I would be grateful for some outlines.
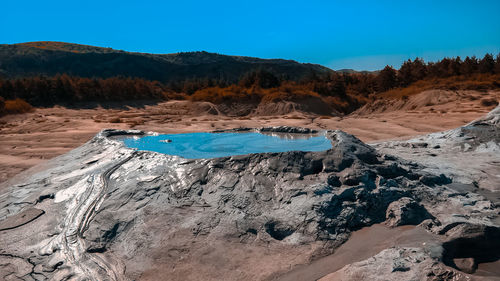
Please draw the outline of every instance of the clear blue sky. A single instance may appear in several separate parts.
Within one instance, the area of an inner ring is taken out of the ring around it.
[[[347,68],[372,70],[381,68],[387,64],[399,67],[403,60],[418,56],[431,61],[447,56],[483,55],[487,52],[497,54],[500,50],[500,0],[450,1],[291,1],[256,0],[250,1],[200,1],[182,0],[174,1],[86,0],[44,1],[2,0],[0,22],[0,43],[15,43],[31,41],[61,41],[109,47],[130,51],[158,53],[203,50],[225,54],[252,56],[266,58],[284,58],[320,64],[336,69]]]

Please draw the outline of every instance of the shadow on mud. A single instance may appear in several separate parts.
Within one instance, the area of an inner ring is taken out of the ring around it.
[[[443,258],[443,262],[447,265],[467,273],[475,273],[479,264],[495,262],[500,260],[500,228],[487,226],[486,227],[474,226],[470,226],[465,229],[466,234],[465,237],[453,239],[443,244],[444,251]]]

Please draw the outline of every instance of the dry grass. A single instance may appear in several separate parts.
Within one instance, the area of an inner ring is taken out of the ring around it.
[[[331,96],[327,97],[322,97],[326,104],[327,104],[332,108],[340,112],[344,113],[348,113],[353,111],[368,102],[368,99],[364,97],[358,96],[351,96],[350,99],[346,99],[336,96]]]
[[[232,85],[225,88],[216,87],[212,87],[203,89],[196,91],[193,95],[189,97],[191,101],[205,101],[210,102],[215,104],[230,103],[237,103],[254,101],[257,102],[259,101],[261,96],[258,92],[251,88],[244,88],[238,85]]]
[[[305,84],[299,84],[294,82],[286,81],[277,87],[264,89],[254,86],[247,88],[240,85],[233,85],[225,88],[215,87],[207,88],[196,91],[193,95],[188,98],[192,101],[204,101],[216,104],[252,104],[256,106],[260,104],[267,104],[283,102],[291,102],[299,104],[304,104],[310,107],[316,107],[329,108],[342,113],[347,113],[351,112],[367,102],[368,98],[359,96],[348,95],[344,96],[323,96],[312,90],[311,85]]]
[[[416,82],[404,88],[397,88],[378,94],[379,97],[386,98],[396,98],[400,99],[420,93],[427,90],[437,89],[452,90],[469,90],[486,91],[492,89],[496,89],[500,87],[500,74],[473,74],[475,75],[465,76],[463,75],[444,78],[437,78],[422,80]]]
[[[298,83],[287,81],[277,87],[264,89],[259,87],[254,86],[247,88],[240,85],[233,85],[225,88],[215,87],[207,88],[196,91],[193,95],[188,98],[192,101],[204,101],[216,104],[248,104],[256,106],[284,102],[290,102],[303,105],[311,110],[318,110],[317,114],[325,114],[326,111],[332,110],[343,113],[349,113],[366,103],[367,98],[351,96],[323,96],[311,89],[311,85]]]
[[[114,117],[110,119],[107,121],[110,123],[122,123],[122,122],[121,118],[117,117]]]
[[[193,101],[207,101],[215,104],[228,103],[240,103],[244,102],[261,103],[270,103],[282,101],[301,101],[310,98],[321,98],[319,94],[308,89],[304,86],[289,82],[275,88],[264,89],[256,87],[245,88],[239,85],[233,85],[224,88],[216,87],[207,88],[196,91],[189,99]]]
[[[304,117],[296,115],[292,115],[290,116],[284,116],[281,118],[286,119],[305,119]]]
[[[277,88],[266,89],[262,98],[261,103],[271,103],[283,101],[288,101],[299,102],[304,100],[314,98],[312,99],[317,99],[321,98],[319,94],[307,89],[307,88],[292,84],[287,84],[281,86]]]
[[[1,101],[0,104],[0,115],[15,114],[20,114],[34,111],[34,109],[30,104],[25,101],[21,99],[18,98],[14,100],[6,100],[2,103]]]

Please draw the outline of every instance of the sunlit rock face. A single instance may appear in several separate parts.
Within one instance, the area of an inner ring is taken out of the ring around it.
[[[162,276],[170,280],[231,279],[259,279],[274,278],[296,264],[305,263],[313,257],[330,253],[349,237],[349,233],[360,228],[385,221],[390,203],[400,200],[411,202],[424,215],[419,220],[405,219],[406,223],[418,223],[435,233],[445,234],[457,221],[496,227],[493,221],[499,210],[487,200],[477,194],[459,195],[448,186],[454,179],[437,173],[426,172],[424,166],[383,153],[342,131],[327,131],[323,134],[331,143],[331,149],[320,151],[294,151],[251,154],[209,159],[192,159],[129,148],[119,139],[123,136],[154,135],[137,131],[104,130],[86,144],[51,161],[46,170],[18,179],[0,197],[0,225],[1,259],[0,272],[5,276],[11,275],[26,280],[64,279],[68,278],[98,280],[158,279]],[[308,134],[316,133],[306,129],[278,127],[258,130],[267,133]],[[27,210],[38,217],[17,226],[14,217]],[[397,215],[404,219],[412,216],[404,212],[415,209],[399,207]],[[1,230],[6,221],[11,228]],[[475,204],[466,204],[466,200],[474,200]]]
[[[496,192],[500,192],[500,105],[485,116],[466,125],[452,130],[430,134],[405,141],[391,141],[373,144],[376,149],[384,153],[388,153],[422,164],[430,173],[442,173],[460,183],[465,184],[471,184],[484,190]]]

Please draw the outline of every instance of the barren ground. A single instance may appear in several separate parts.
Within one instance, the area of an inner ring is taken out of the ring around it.
[[[14,175],[38,164],[38,168],[46,168],[45,161],[79,146],[87,141],[103,128],[136,129],[168,133],[207,131],[237,127],[294,126],[322,129],[341,129],[367,142],[395,139],[408,139],[418,135],[456,128],[484,115],[495,106],[485,106],[481,101],[485,99],[500,99],[500,92],[473,92],[427,91],[403,101],[377,101],[346,117],[336,117],[316,116],[300,112],[277,115],[234,117],[210,114],[199,109],[208,107],[184,101],[176,101],[117,109],[107,109],[99,107],[93,109],[41,108],[32,113],[0,117],[0,183],[9,179]],[[140,280],[156,280],[174,271],[173,279],[198,279],[207,277],[217,279],[217,274],[228,276],[240,275],[241,279],[251,279],[243,273],[260,267],[262,276],[269,276],[274,280],[317,280],[323,277],[327,280],[336,280],[340,273],[334,273],[348,264],[366,259],[389,247],[396,246],[416,246],[441,239],[414,226],[404,226],[391,229],[381,225],[374,225],[354,232],[348,241],[341,246],[331,255],[311,260],[316,245],[302,246],[294,248],[266,247],[255,245],[242,246],[238,241],[230,241],[207,243],[182,233],[165,238],[160,246],[150,253],[157,262],[140,276]],[[0,225],[0,230],[28,223],[41,214],[39,209],[30,209],[21,216],[16,216]],[[479,280],[492,280],[500,274],[498,270],[499,260],[488,263],[481,263],[475,277]],[[176,250],[165,255],[166,249],[173,246]],[[213,268],[221,269],[214,274]],[[186,215],[183,210],[179,215]],[[43,223],[43,219],[36,222]]]
[[[150,105],[112,109],[98,107],[91,109],[70,109],[62,107],[39,108],[33,113],[7,116],[0,118],[0,183],[18,173],[77,147],[86,142],[102,129],[107,128],[127,129],[131,128],[164,133],[173,133],[207,131],[239,127],[282,126],[280,125],[307,127],[317,129],[340,129],[356,136],[366,142],[394,139],[403,139],[423,134],[455,128],[465,124],[489,112],[495,106],[484,106],[480,101],[486,98],[500,99],[500,91],[484,93],[472,91],[462,92],[436,90],[426,92],[413,96],[402,104],[398,103],[386,103],[364,108],[355,113],[345,117],[316,116],[300,112],[294,112],[283,115],[233,117],[210,114],[206,111],[200,110],[201,106],[185,101],[173,101]]]

